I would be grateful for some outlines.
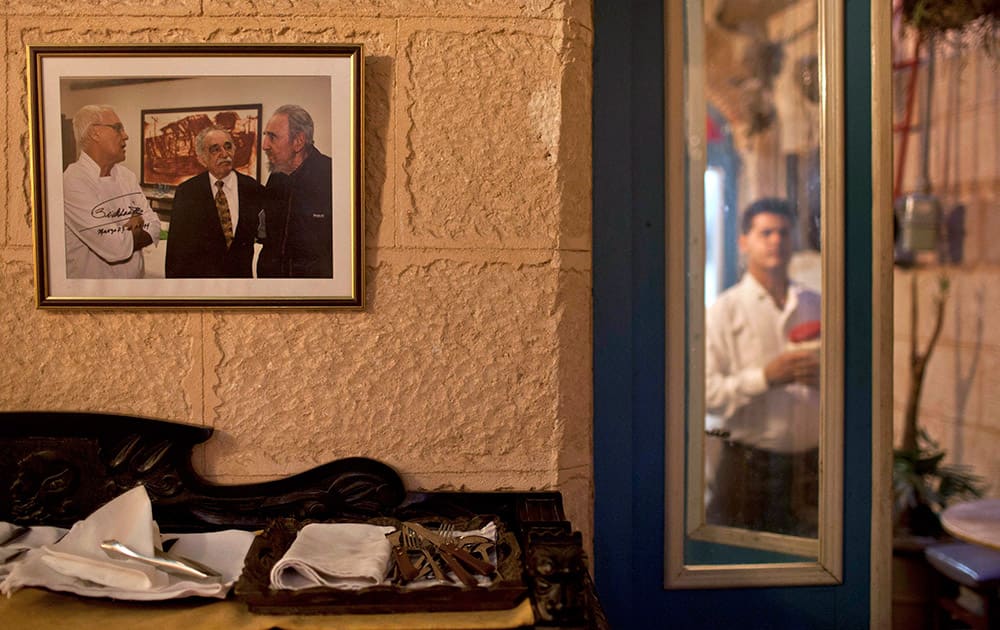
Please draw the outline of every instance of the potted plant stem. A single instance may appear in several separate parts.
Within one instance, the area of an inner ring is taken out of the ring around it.
[[[910,379],[901,444],[894,454],[894,527],[898,534],[915,536],[940,537],[942,533],[939,515],[951,500],[982,496],[983,490],[980,478],[970,472],[966,466],[942,463],[946,454],[919,424],[919,406],[929,360],[939,339],[949,290],[949,280],[943,273],[938,279],[938,292],[934,299],[934,324],[926,349],[921,353],[918,349],[917,337],[918,319],[916,272],[911,277],[911,312]]]

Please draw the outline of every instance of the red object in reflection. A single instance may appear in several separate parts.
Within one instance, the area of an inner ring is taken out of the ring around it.
[[[711,143],[716,142],[720,142],[724,140],[723,134],[713,119],[710,116],[706,118],[706,142]]]
[[[789,341],[797,343],[819,338],[821,331],[821,322],[818,320],[812,320],[795,326],[789,333]]]

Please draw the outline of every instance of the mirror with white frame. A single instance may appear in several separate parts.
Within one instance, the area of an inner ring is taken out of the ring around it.
[[[843,296],[842,0],[668,0],[665,6],[667,113],[667,409],[666,586],[679,588],[832,583],[840,581],[842,504]]]

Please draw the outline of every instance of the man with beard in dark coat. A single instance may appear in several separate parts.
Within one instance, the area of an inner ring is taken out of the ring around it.
[[[299,105],[283,105],[277,109],[268,122],[264,132],[262,147],[268,158],[271,172],[266,187],[267,199],[265,207],[263,245],[257,268],[258,277],[298,277],[331,278],[333,269],[332,236],[332,160],[315,148],[313,141],[314,124],[310,114]]]

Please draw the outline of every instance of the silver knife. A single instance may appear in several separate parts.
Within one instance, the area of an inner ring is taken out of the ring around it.
[[[153,557],[142,554],[114,539],[102,541],[101,546],[109,556],[119,558],[126,557],[171,573],[202,579],[221,577],[220,573],[193,560],[177,556],[170,556],[155,548]]]

